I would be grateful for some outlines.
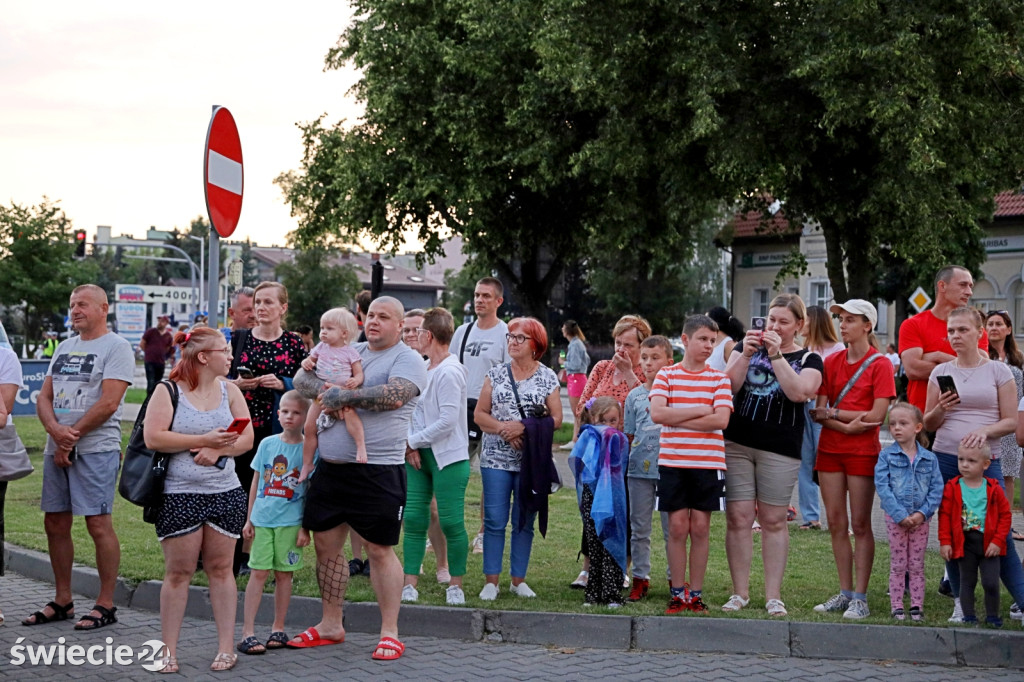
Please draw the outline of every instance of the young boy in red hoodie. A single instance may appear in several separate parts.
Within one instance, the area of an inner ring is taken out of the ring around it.
[[[996,480],[982,476],[991,462],[991,451],[987,443],[977,447],[967,447],[961,444],[958,449],[958,468],[961,475],[949,481],[945,486],[939,512],[938,534],[941,556],[948,561],[956,559],[960,572],[960,601],[963,611],[963,623],[977,624],[974,593],[980,568],[986,612],[986,623],[995,628],[1003,627],[999,614],[999,600],[1000,556],[1006,553],[1006,541],[1011,525],[1010,507],[1002,488]]]

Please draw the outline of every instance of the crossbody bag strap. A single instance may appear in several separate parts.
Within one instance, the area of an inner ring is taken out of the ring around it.
[[[464,364],[464,353],[469,336],[472,329],[475,324],[475,320],[470,323],[463,337],[461,344],[459,355],[459,360],[461,364]]]
[[[858,369],[843,388],[832,407],[836,408],[856,383],[857,381],[868,367],[877,359],[883,355],[880,353],[875,353],[866,360]]]
[[[511,364],[509,363],[504,365],[509,378],[511,386],[516,402],[517,408],[523,419],[527,418],[525,412],[522,407],[515,380],[511,368]]]

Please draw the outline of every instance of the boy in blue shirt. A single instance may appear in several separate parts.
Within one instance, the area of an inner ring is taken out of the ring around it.
[[[292,590],[292,573],[302,567],[302,548],[310,543],[309,533],[301,527],[307,482],[298,483],[303,460],[303,426],[310,402],[293,390],[284,394],[280,401],[278,415],[283,431],[262,441],[251,465],[255,471],[249,496],[249,516],[242,535],[252,541],[249,563],[251,573],[245,593],[242,639],[236,649],[245,654],[263,654],[267,649],[283,648],[289,639],[283,628]],[[266,581],[272,569],[275,577],[275,611],[271,635],[264,646],[254,635],[255,621]]]
[[[647,597],[650,582],[652,517],[656,507],[661,427],[651,421],[649,395],[655,377],[662,368],[673,364],[673,350],[668,338],[654,334],[642,341],[640,351],[640,363],[648,382],[633,389],[626,398],[624,410],[624,432],[631,442],[627,479],[631,536],[631,554],[633,562],[632,588],[627,600],[634,603]],[[661,518],[664,538],[668,539],[668,514],[663,512]]]

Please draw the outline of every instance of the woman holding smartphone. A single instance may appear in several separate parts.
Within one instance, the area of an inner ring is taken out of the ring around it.
[[[189,586],[202,551],[203,568],[209,579],[210,599],[218,635],[218,653],[210,669],[217,671],[229,670],[237,660],[234,650],[237,589],[231,570],[234,547],[246,520],[248,497],[235,472],[235,458],[249,449],[254,434],[247,422],[240,432],[229,432],[225,427],[237,420],[249,420],[249,410],[239,388],[220,379],[227,374],[232,358],[230,345],[218,331],[203,327],[188,333],[178,332],[175,341],[182,347],[182,358],[169,375],[179,391],[176,409],[165,384],[157,384],[147,410],[144,431],[147,448],[170,454],[164,488],[164,499],[154,527],[165,557],[165,573],[161,594],[161,629],[165,647],[163,672],[178,672],[177,645],[186,606]]]
[[[292,380],[307,354],[304,343],[298,334],[283,329],[283,320],[288,308],[288,292],[282,284],[270,281],[259,284],[254,291],[254,306],[257,323],[253,329],[235,332],[243,337],[237,343],[238,353],[232,364],[235,385],[242,391],[251,413],[253,436],[252,449],[237,458],[238,477],[245,491],[250,490],[253,473],[251,463],[258,447],[264,438],[281,431],[276,419],[276,407],[281,395],[292,388]],[[235,573],[247,573],[247,557],[240,541],[234,564]]]
[[[932,449],[936,454],[944,481],[948,481],[959,475],[957,453],[960,443],[973,448],[987,443],[991,450],[991,462],[983,475],[1003,483],[1000,438],[1015,431],[1017,425],[1016,386],[1013,376],[1006,364],[991,360],[987,354],[977,348],[984,324],[981,313],[974,308],[962,306],[951,311],[947,319],[948,339],[957,359],[936,365],[928,380],[926,409],[924,420],[925,429],[937,432]],[[1008,536],[1006,554],[1000,557],[1000,577],[1017,604],[1024,604],[1024,570],[1012,540]],[[949,622],[960,622],[963,617],[959,599],[960,585],[959,565],[954,560],[945,564],[955,600],[954,612]]]

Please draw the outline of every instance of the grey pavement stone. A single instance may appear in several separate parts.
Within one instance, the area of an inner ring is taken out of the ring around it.
[[[683,649],[696,652],[725,652],[744,651],[753,654],[772,654],[786,656],[790,654],[790,640],[789,623],[781,621],[758,621],[755,627],[751,627],[748,621],[738,627],[736,619],[712,618],[703,616],[689,617],[640,617],[634,618],[633,648],[644,650],[674,650]]]
[[[1010,626],[1013,630],[996,631],[989,629],[955,629],[955,638],[961,661],[967,665],[982,665],[1008,667],[1024,669],[1024,637],[1015,624]]]
[[[488,611],[485,616],[484,630],[489,633],[501,633],[504,642],[566,646],[584,646],[620,649],[628,649],[631,641],[631,617],[621,616],[535,612],[498,612]]]
[[[933,628],[844,624],[790,622],[792,655],[811,658],[856,658],[891,659],[957,665],[956,643],[951,630]]]

